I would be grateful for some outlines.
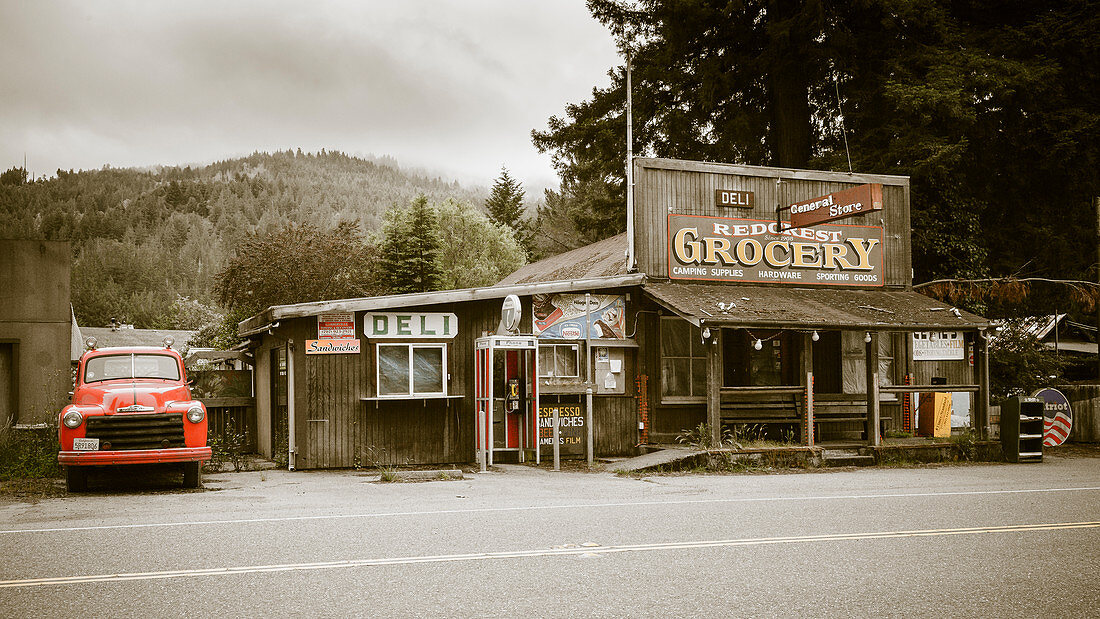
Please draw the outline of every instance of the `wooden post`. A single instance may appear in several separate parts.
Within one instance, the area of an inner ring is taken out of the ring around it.
[[[1098,264],[1097,269],[1097,281],[1100,286],[1100,196],[1096,196],[1095,202],[1097,221],[1096,240]],[[1097,376],[1100,380],[1100,347],[1098,347],[1097,358]],[[1097,303],[1096,311],[1097,311],[1097,325],[1100,329],[1100,303]],[[1098,336],[1096,339],[1100,345],[1100,331],[1098,331]]]
[[[805,414],[801,416],[800,422],[802,437],[802,444],[809,447],[813,447],[815,443],[814,428],[814,386],[813,363],[813,340],[811,334],[803,334],[802,359],[802,372],[805,379],[805,391],[804,404]]]
[[[707,422],[711,434],[709,442],[711,447],[716,448],[720,446],[721,430],[721,387],[723,383],[723,372],[721,336],[721,328],[717,327],[710,331],[711,338],[704,341],[707,348]]]
[[[988,347],[988,334],[984,331],[979,331],[976,346],[978,378],[979,389],[977,406],[975,411],[978,418],[974,425],[977,427],[980,439],[987,441],[991,434],[990,413],[990,377]]]
[[[867,413],[866,429],[868,444],[872,446],[879,446],[881,442],[879,434],[880,416],[878,373],[879,357],[878,339],[879,334],[875,332],[868,332],[870,341],[866,343]]]

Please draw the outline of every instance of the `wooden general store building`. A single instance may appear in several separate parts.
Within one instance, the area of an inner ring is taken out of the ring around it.
[[[286,439],[294,468],[348,467],[378,463],[471,463],[478,458],[478,445],[490,445],[494,461],[531,460],[550,456],[550,413],[558,409],[561,454],[586,456],[590,431],[594,456],[635,455],[648,446],[675,442],[677,435],[702,423],[733,428],[758,424],[769,436],[812,445],[847,444],[878,445],[885,430],[913,428],[912,394],[933,391],[955,392],[979,435],[988,435],[987,321],[912,291],[909,178],[640,158],[635,160],[631,232],[525,266],[493,287],[275,306],[239,325],[255,357],[258,448],[266,455]],[[502,326],[502,302],[511,294],[520,299],[519,325],[509,332]],[[792,229],[790,218],[822,217],[832,209],[836,219]]]

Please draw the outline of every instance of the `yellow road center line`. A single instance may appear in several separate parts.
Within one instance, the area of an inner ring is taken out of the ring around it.
[[[0,581],[0,588],[22,588],[42,586],[209,576],[219,576],[271,572],[305,571],[327,569],[508,559],[679,550],[706,548],[755,546],[760,545],[922,537],[1099,528],[1100,521],[1093,521],[956,528],[811,535],[656,543],[631,545],[538,549],[495,552],[347,560],[323,562],[243,566],[167,571],[88,575]]]

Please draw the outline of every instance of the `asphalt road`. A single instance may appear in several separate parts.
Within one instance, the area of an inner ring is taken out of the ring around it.
[[[557,473],[514,466],[456,481],[380,485],[364,472],[273,472],[208,475],[205,491],[111,489],[32,503],[0,502],[0,615],[7,616],[540,616],[996,616],[1096,617],[1100,608],[1100,458],[1049,458],[1037,465],[980,465],[917,469],[869,469],[797,474],[628,478],[608,474]]]

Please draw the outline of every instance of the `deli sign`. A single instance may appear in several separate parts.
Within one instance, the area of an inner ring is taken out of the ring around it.
[[[755,205],[755,199],[754,192],[739,190],[715,189],[715,205],[721,207],[731,207],[752,209]]]
[[[810,226],[876,211],[883,210],[883,190],[881,184],[865,184],[792,204],[789,208],[791,216],[790,225],[795,228]]]
[[[423,313],[413,312],[397,313],[367,313],[364,317],[364,335],[369,338],[430,339],[450,339],[456,336],[458,328],[458,319],[454,313]]]

